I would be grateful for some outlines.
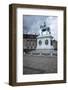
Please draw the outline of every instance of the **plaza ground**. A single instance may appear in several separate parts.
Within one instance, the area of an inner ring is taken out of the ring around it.
[[[24,55],[23,58],[23,73],[24,75],[31,74],[38,74],[51,73],[57,73],[57,56],[39,56],[35,55],[37,56],[31,55]]]

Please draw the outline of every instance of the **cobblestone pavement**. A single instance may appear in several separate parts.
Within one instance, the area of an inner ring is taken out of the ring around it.
[[[57,56],[34,56],[24,55],[23,58],[23,74],[36,74],[49,73],[57,73]]]

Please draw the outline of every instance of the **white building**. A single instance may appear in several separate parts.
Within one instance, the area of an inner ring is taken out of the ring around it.
[[[46,26],[46,25],[45,21],[43,26],[40,26],[40,34],[41,35],[37,36],[37,49],[49,49],[47,50],[52,49],[53,49],[53,47],[52,43],[53,37],[51,35],[50,28]]]

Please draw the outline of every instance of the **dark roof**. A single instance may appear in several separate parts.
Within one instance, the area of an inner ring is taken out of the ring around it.
[[[37,39],[35,38],[39,35],[29,34],[23,34],[23,38],[33,39]]]

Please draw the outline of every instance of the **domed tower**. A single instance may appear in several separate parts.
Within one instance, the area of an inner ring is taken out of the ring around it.
[[[41,31],[39,36],[37,36],[37,49],[53,49],[52,41],[53,37],[51,36],[50,27],[47,27],[45,21],[44,24],[40,26],[40,29]]]

